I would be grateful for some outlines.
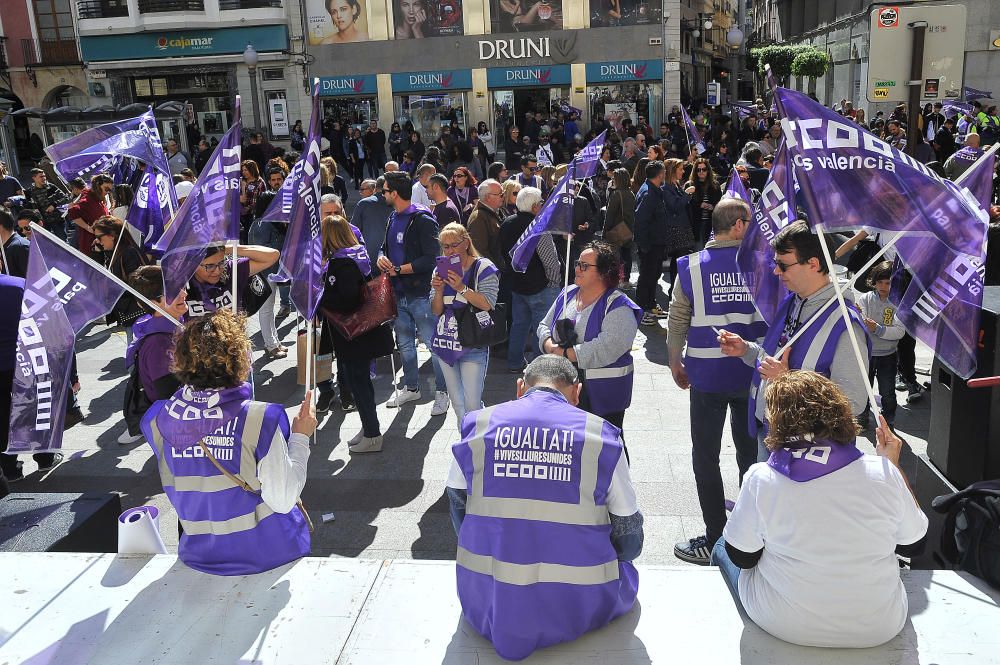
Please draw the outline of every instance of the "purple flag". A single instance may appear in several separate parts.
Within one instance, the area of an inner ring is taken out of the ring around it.
[[[992,201],[994,172],[995,170],[996,152],[984,157],[980,157],[963,175],[961,179],[961,186],[967,188],[982,208],[988,212]]]
[[[325,266],[323,261],[320,231],[321,218],[320,213],[320,128],[321,112],[317,82],[313,91],[313,105],[306,146],[301,159],[301,178],[288,178],[297,184],[296,195],[292,202],[287,233],[279,260],[280,270],[273,281],[291,280],[290,297],[297,310],[309,321],[313,318],[323,292]],[[280,197],[276,197],[272,207],[280,202]]]
[[[751,199],[744,185],[739,171],[734,168],[732,172],[728,183],[724,192],[724,196],[741,199],[751,205]]]
[[[17,340],[17,362],[14,372],[8,451],[12,453],[34,452],[60,449],[74,352],[76,334],[92,321],[109,313],[123,292],[123,287],[95,264],[73,253],[63,243],[36,229],[31,244]]]
[[[168,176],[156,172],[151,166],[147,166],[145,174],[137,191],[135,199],[128,212],[126,221],[132,226],[139,231],[142,238],[142,246],[148,252],[164,233],[165,220],[169,217],[169,211],[160,201],[166,202],[168,195],[166,190],[174,188],[172,182]]]
[[[826,230],[856,230],[864,226],[889,234],[902,232],[894,248],[913,278],[899,305],[898,317],[909,332],[935,350],[942,362],[958,375],[967,378],[976,370],[976,346],[982,302],[987,214],[968,191],[938,176],[926,166],[798,92],[777,87],[776,93],[787,149],[798,178],[805,209],[812,220],[822,221]]]
[[[942,114],[946,117],[951,117],[957,115],[972,114],[973,108],[971,104],[955,101],[944,101],[942,104]]]
[[[234,121],[213,152],[190,194],[185,200],[153,248],[163,253],[161,264],[163,271],[165,295],[168,301],[176,297],[193,275],[204,255],[206,247],[239,240],[240,221],[241,133],[240,98],[237,96],[234,111]]]
[[[737,119],[741,121],[745,118],[757,114],[757,110],[755,106],[750,105],[737,102],[731,102],[729,105],[732,111],[737,117]]]
[[[705,153],[706,149],[701,136],[696,126],[688,115],[683,105],[681,105],[681,110],[682,116],[687,132],[689,147],[694,147],[699,155]]]
[[[965,100],[969,102],[984,98],[992,98],[992,92],[990,91],[980,90],[966,85],[963,90]]]
[[[537,217],[530,223],[511,251],[512,267],[519,272],[525,272],[542,235],[546,233],[571,234],[575,193],[573,186],[575,180],[581,180],[591,176],[595,173],[606,136],[606,129],[578,153],[568,167],[566,173],[549,195]]]
[[[298,189],[302,174],[304,160],[300,159],[292,167],[291,171],[274,197],[261,219],[262,222],[278,223],[287,225],[290,221],[294,202],[298,196]]]
[[[768,180],[754,209],[754,215],[737,252],[737,265],[759,313],[769,325],[773,324],[777,308],[789,291],[774,273],[774,250],[770,243],[778,232],[796,219],[793,178],[788,154],[783,141],[779,144]]]

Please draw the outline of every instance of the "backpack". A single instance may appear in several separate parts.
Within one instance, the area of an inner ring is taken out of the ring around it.
[[[145,391],[139,376],[139,353],[147,338],[144,337],[136,351],[135,358],[130,370],[123,397],[123,415],[129,435],[136,436],[141,433],[140,423],[142,419],[153,403]],[[156,334],[167,334],[165,333],[153,333],[150,337]]]
[[[974,483],[964,490],[951,494],[936,497],[932,502],[932,507],[935,511],[946,515],[941,535],[941,552],[946,560],[954,569],[968,572],[985,581],[994,588],[1000,589],[1000,480],[987,480]]]

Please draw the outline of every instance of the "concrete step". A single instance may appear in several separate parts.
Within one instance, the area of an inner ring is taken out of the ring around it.
[[[79,554],[1,553],[0,562],[7,579],[0,592],[0,665],[23,663],[34,665],[204,665],[419,664],[423,663],[480,664],[505,662],[463,619],[455,592],[454,562],[436,561],[306,558],[273,571],[249,577],[214,577],[190,570],[171,555],[154,556]],[[927,663],[986,665],[1000,663],[1000,594],[972,577],[947,571],[903,571],[912,616],[900,635],[881,647],[853,650],[798,647],[775,639],[739,615],[717,569],[640,566],[639,602],[633,611],[604,628],[575,641],[536,652],[526,663],[561,664],[661,663],[885,665]]]

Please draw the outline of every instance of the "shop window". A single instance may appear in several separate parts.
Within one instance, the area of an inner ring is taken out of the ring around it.
[[[413,128],[420,136],[426,147],[432,144],[441,136],[441,128],[450,124],[452,120],[456,121],[463,133],[467,131],[465,113],[465,93],[454,93],[407,95],[398,95],[394,97],[395,118],[405,128],[407,123],[412,123]]]
[[[659,24],[662,16],[662,7],[660,2],[644,0],[590,0],[590,27],[613,27],[623,25],[636,25]]]
[[[337,122],[353,127],[364,128],[372,120],[378,121],[378,107],[376,97],[339,97],[323,99],[322,104],[324,121]]]
[[[522,32],[544,30],[558,30],[563,28],[563,4],[561,0],[491,0],[491,32],[500,33]]]
[[[589,89],[589,98],[591,118],[604,117],[610,120],[613,125],[618,126],[623,119],[628,118],[632,120],[633,125],[637,124],[639,116],[648,120],[662,117],[659,107],[662,90],[662,83],[621,83],[601,86],[594,86]]]
[[[281,68],[266,68],[261,70],[262,80],[267,81],[277,81],[284,80],[284,70]]]
[[[459,36],[464,34],[463,15],[463,0],[392,0],[393,39],[416,39],[441,36]]]

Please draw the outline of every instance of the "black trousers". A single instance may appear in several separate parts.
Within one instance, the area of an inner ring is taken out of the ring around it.
[[[20,475],[20,468],[22,464],[17,456],[5,454],[9,440],[9,427],[11,411],[11,403],[13,380],[13,370],[0,371],[0,470],[5,477],[15,477]],[[39,466],[47,466],[52,464],[54,457],[54,453],[36,453],[32,457]]]
[[[662,265],[665,257],[666,249],[665,245],[651,245],[647,251],[639,251],[639,273],[636,286],[636,303],[645,311],[651,311],[656,305],[656,289],[659,277],[663,270]]]
[[[908,332],[899,341],[897,348],[897,363],[898,371],[905,381],[912,383],[916,383],[915,364],[915,349],[916,341]]]

